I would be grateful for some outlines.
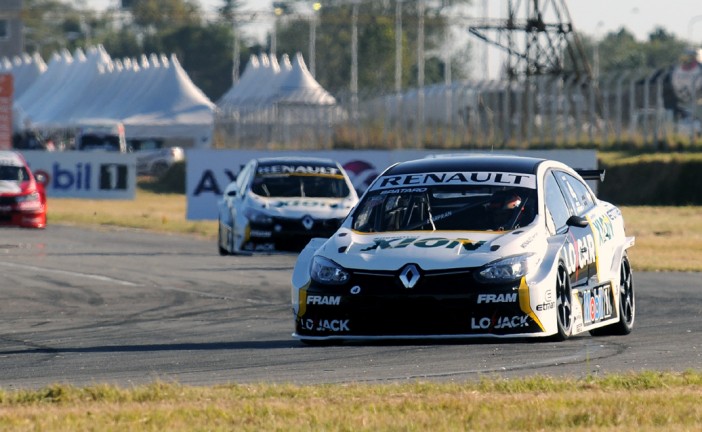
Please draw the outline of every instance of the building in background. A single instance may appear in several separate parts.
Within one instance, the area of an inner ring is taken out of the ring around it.
[[[0,58],[5,57],[13,57],[22,54],[23,50],[23,25],[21,18],[22,0],[0,0]]]

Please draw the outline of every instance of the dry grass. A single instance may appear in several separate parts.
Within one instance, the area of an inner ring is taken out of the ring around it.
[[[36,391],[0,392],[0,430],[166,430],[170,431],[193,430],[339,430],[348,431],[365,430],[442,431],[465,430],[618,430],[646,431],[663,430],[696,430],[702,422],[702,374],[690,371],[678,374],[651,372],[578,380],[535,377],[512,381],[495,379],[474,383],[439,383],[419,382],[375,385],[361,384],[304,386],[259,384],[194,387],[159,383],[127,390],[104,385],[79,389],[68,386],[54,386]]]
[[[623,212],[627,226],[627,234],[636,236],[636,244],[630,251],[630,257],[636,270],[661,271],[702,271],[702,207],[623,207]],[[213,240],[216,238],[217,226],[216,221],[189,221],[185,220],[186,208],[186,197],[181,194],[157,194],[138,189],[136,199],[132,201],[113,201],[49,198],[49,223],[59,223],[133,227],[165,232],[176,232],[188,234],[196,234]]]
[[[186,200],[183,194],[159,194],[137,189],[135,200],[95,200],[56,198],[48,198],[48,224],[59,223],[76,225],[115,226],[146,229],[163,232],[172,232],[188,234],[195,234],[214,239],[216,235],[217,225],[216,221],[189,221],[185,219],[186,211]]]

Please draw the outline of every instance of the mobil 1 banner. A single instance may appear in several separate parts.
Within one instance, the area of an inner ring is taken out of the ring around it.
[[[88,152],[78,151],[53,152],[33,151],[27,151],[23,153],[34,174],[41,174],[46,188],[48,197],[68,198],[103,199],[119,199],[130,200],[135,198],[136,182],[136,155],[128,153],[120,153],[97,151]]]

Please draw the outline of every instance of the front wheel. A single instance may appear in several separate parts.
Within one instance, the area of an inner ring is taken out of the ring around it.
[[[572,313],[572,297],[570,281],[568,273],[566,269],[563,265],[559,265],[556,280],[556,291],[557,303],[556,307],[557,319],[557,328],[558,332],[553,338],[558,341],[563,341],[569,338],[571,334],[573,322]]]
[[[218,220],[218,249],[219,255],[224,256],[229,255],[230,253],[228,249],[222,247],[222,241],[223,235],[221,225],[221,221]]]
[[[624,255],[621,262],[620,271],[619,309],[619,321],[608,326],[592,330],[590,333],[595,336],[620,335],[625,335],[630,333],[633,328],[635,317],[635,298],[633,276],[630,263],[627,256]]]

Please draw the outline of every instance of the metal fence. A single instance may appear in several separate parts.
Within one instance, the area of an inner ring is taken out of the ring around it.
[[[458,82],[409,90],[400,94],[368,92],[357,95],[336,94],[337,105],[322,105],[300,102],[293,104],[264,101],[243,107],[219,107],[215,117],[215,148],[286,149],[365,149],[369,148],[400,149],[453,148],[457,149],[562,148],[584,147],[593,148],[632,148],[677,149],[702,145],[698,105],[697,83],[691,86],[687,100],[681,100],[671,88],[669,70],[633,71],[601,76],[597,81],[535,77],[520,81]]]

